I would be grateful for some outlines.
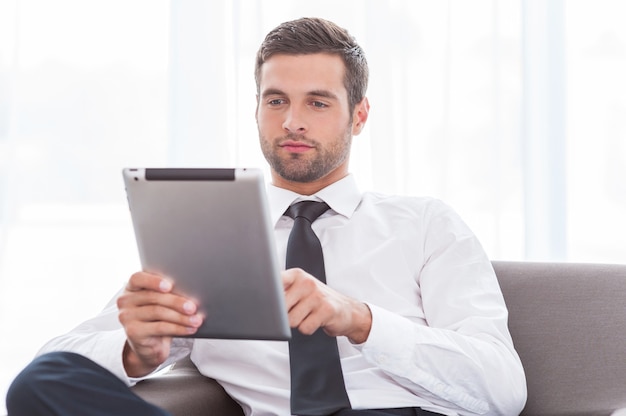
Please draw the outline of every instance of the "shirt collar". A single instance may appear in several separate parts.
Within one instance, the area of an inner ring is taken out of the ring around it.
[[[275,186],[270,184],[267,189],[272,223],[275,225],[290,205],[299,200],[317,200],[326,202],[333,211],[350,219],[361,200],[361,195],[353,175],[350,174],[345,177],[310,196],[305,196],[286,189]]]

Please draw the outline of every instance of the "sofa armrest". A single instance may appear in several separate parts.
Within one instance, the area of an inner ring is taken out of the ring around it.
[[[526,374],[528,393],[528,399],[522,415],[539,416],[551,415],[626,416],[622,409],[626,407],[626,311],[626,264],[508,262],[494,261],[493,263],[509,312],[509,329]]]
[[[241,408],[224,390],[216,381],[200,374],[188,356],[174,365],[169,371],[156,377],[143,380],[131,388],[135,393],[144,399],[168,411],[174,416],[244,416]]]

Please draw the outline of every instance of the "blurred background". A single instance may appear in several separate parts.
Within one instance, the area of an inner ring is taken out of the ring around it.
[[[318,0],[314,2],[279,0],[55,0],[0,0],[0,334],[0,414],[8,385],[44,342],[97,313],[139,266],[120,170],[125,166],[222,167],[266,167],[256,141],[254,55],[265,34],[281,22],[304,16],[325,17],[349,29],[365,50],[370,66],[370,118],[364,133],[355,139],[351,167],[362,190],[438,197],[455,208],[479,237],[491,259],[512,260],[626,263],[626,24],[626,3],[619,0]]]

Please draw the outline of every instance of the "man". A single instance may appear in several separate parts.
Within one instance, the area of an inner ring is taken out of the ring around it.
[[[268,34],[256,57],[257,119],[261,148],[271,167],[272,185],[268,191],[281,262],[287,261],[288,241],[294,221],[283,213],[301,200],[325,201],[330,207],[311,225],[323,248],[326,284],[298,266],[281,272],[290,322],[295,334],[325,333],[341,356],[340,387],[346,397],[343,403],[327,413],[339,415],[460,414],[517,415],[525,405],[526,393],[524,373],[507,328],[507,311],[493,270],[478,241],[453,211],[435,199],[394,197],[359,192],[348,169],[351,139],[362,131],[370,113],[366,93],[368,68],[362,50],[345,30],[322,19],[299,19],[281,25]],[[6,403],[11,416],[46,414],[165,414],[132,395],[125,386],[189,354],[202,373],[217,379],[250,415],[326,414],[292,409],[295,394],[290,391],[290,370],[301,363],[290,364],[290,346],[285,342],[183,339],[175,336],[193,334],[204,319],[193,302],[173,293],[173,284],[162,276],[141,272],[133,274],[122,294],[97,317],[45,345],[40,356],[15,380]],[[40,411],[44,408],[59,409],[57,413]]]

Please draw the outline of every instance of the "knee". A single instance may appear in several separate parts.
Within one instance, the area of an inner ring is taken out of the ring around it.
[[[10,415],[14,415],[29,414],[23,410],[29,408],[42,400],[49,393],[53,390],[56,383],[72,365],[72,363],[77,355],[73,353],[63,352],[53,352],[37,357],[19,373],[10,386],[6,396],[6,406]]]

